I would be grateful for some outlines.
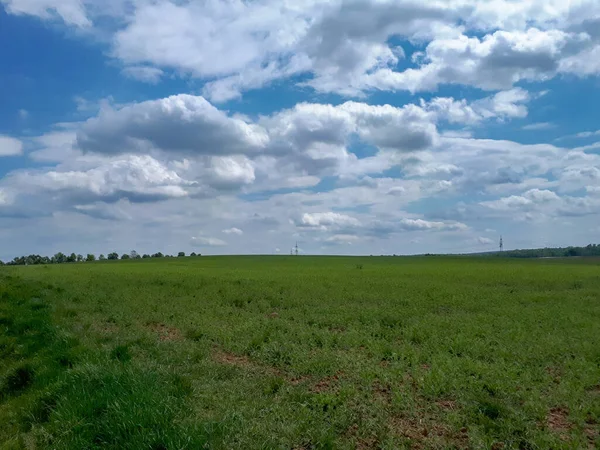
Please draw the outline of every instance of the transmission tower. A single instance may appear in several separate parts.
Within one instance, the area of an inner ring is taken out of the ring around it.
[[[501,235],[500,239],[499,246],[500,251],[502,252],[504,247],[503,244],[503,239]]]
[[[298,244],[296,241],[295,250],[295,255],[298,256],[299,252],[298,248]]]

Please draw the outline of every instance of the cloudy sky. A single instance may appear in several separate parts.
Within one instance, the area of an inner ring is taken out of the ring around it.
[[[577,245],[600,241],[600,1],[589,0],[0,0],[0,259],[23,254],[84,253],[196,251],[205,254],[288,253],[297,240],[303,254],[372,254],[487,251],[496,249],[501,234],[507,248]]]

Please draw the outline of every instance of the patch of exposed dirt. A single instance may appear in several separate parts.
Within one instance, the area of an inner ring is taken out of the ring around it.
[[[561,381],[562,373],[560,369],[560,368],[555,367],[551,366],[545,367],[545,371],[552,377],[553,381],[555,384],[559,384]]]
[[[295,386],[301,384],[305,382],[310,378],[306,376],[293,376],[288,379],[289,383]]]
[[[422,418],[394,417],[390,424],[391,432],[397,435],[405,437],[409,440],[412,449],[419,449],[436,448],[442,446],[463,449],[469,448],[469,442],[467,430],[463,428],[459,431],[452,430],[449,426],[441,423],[430,417]]]
[[[457,409],[458,409],[456,402],[452,400],[441,400],[436,402],[436,403],[442,410],[449,411],[453,411]]]
[[[425,363],[426,364],[421,364],[421,366],[420,366],[422,370],[430,370],[431,368],[431,366],[430,365]]]
[[[164,324],[160,323],[152,323],[147,325],[147,328],[158,335],[159,339],[162,341],[178,341],[182,339],[182,334],[180,330],[174,327],[170,327]]]
[[[553,407],[549,412],[547,416],[546,421],[548,428],[554,432],[559,434],[561,439],[565,441],[568,440],[568,433],[572,428],[572,424],[568,418],[569,412],[567,408],[563,407]]]
[[[247,356],[241,355],[236,355],[232,353],[221,351],[217,351],[213,353],[213,359],[218,362],[222,364],[245,368],[255,368],[258,366],[250,360]]]
[[[590,415],[585,421],[584,432],[588,440],[588,448],[593,449],[597,448],[596,445],[597,442],[600,437],[600,427],[597,421]]]
[[[381,382],[377,380],[373,384],[373,391],[376,398],[378,398],[385,403],[391,403],[392,399],[392,389],[389,384]]]
[[[96,332],[103,334],[113,334],[118,332],[119,328],[114,322],[103,322],[99,323],[96,323],[92,324],[92,329]]]
[[[279,314],[277,312],[273,312],[269,314],[265,317],[272,319],[274,319],[279,318]]]
[[[600,384],[598,384],[586,389],[589,392],[593,394],[600,395]]]
[[[496,442],[492,445],[491,450],[501,450],[505,448],[505,444],[502,442]]]
[[[317,382],[313,387],[312,385],[311,391],[315,393],[319,393],[331,391],[335,390],[337,388],[340,378],[344,375],[341,371],[332,376],[326,377]]]
[[[345,434],[350,438],[354,440],[355,449],[360,450],[374,449],[379,448],[379,441],[376,436],[362,437],[358,436],[359,432],[359,425],[355,423],[349,427]]]

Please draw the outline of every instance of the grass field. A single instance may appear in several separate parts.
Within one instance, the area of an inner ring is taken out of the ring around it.
[[[456,448],[583,449],[600,447],[600,260],[516,260],[461,258],[202,257],[0,268],[0,448],[57,449],[165,449]]]

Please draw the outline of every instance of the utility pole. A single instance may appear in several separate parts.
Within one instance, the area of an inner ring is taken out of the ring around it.
[[[503,239],[501,235],[500,239],[499,246],[500,251],[502,252],[504,247],[503,246]]]
[[[295,255],[298,256],[299,252],[298,248],[298,244],[296,240],[295,251]]]

